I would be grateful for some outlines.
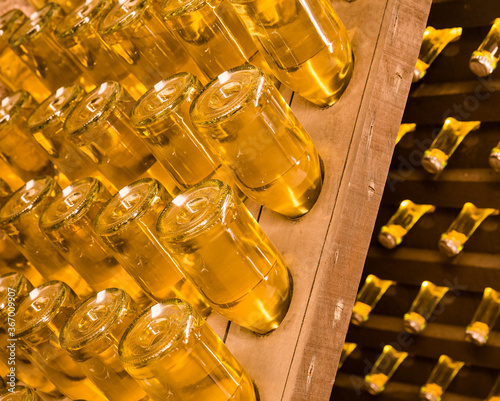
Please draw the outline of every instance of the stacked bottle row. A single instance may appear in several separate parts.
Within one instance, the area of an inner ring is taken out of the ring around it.
[[[104,289],[83,301],[62,281],[50,281],[34,289],[20,273],[12,273],[0,277],[0,285],[2,289],[1,332],[2,349],[14,355],[14,359],[25,359],[28,366],[17,372],[17,364],[12,364],[7,375],[7,389],[15,389],[15,378],[18,374],[26,384],[36,387],[40,396],[67,397],[76,400],[162,400],[166,399],[185,400],[207,399],[222,400],[257,400],[256,389],[245,370],[192,306],[181,299],[170,299],[146,308],[140,308],[125,291],[115,288]],[[41,378],[54,386],[39,387]]]
[[[110,0],[89,0],[69,2],[37,4],[41,8],[28,19],[17,9],[2,16],[0,23],[5,28],[0,30],[2,45],[0,75],[6,87],[18,90],[22,88],[30,91],[39,102],[60,86],[78,83],[87,91],[104,82],[111,80],[120,82],[135,99],[157,82],[177,72],[186,71],[198,76],[205,83],[227,70],[249,62],[263,69],[316,105],[326,107],[335,103],[344,91],[352,74],[353,64],[352,55],[346,31],[329,2],[294,2],[285,8],[283,2],[250,4],[240,0],[174,1],[131,0],[115,3]]]
[[[377,395],[383,392],[388,382],[395,373],[399,367],[409,356],[407,352],[395,349],[392,345],[385,345],[382,352],[371,366],[370,370],[360,382],[356,382],[357,387],[366,391],[372,395]],[[435,365],[426,382],[420,387],[419,396],[420,400],[439,401],[442,397],[451,383],[465,364],[464,362],[452,360],[449,356],[442,354]],[[340,362],[340,366],[358,346],[354,343],[345,343],[342,352]],[[499,376],[485,401],[496,401],[500,393],[500,376]]]
[[[413,78],[413,82],[418,82],[425,76],[427,71],[433,62],[450,42],[458,41],[462,34],[462,28],[458,27],[443,29],[436,29],[429,25],[424,32],[422,45],[414,72]],[[482,42],[472,54],[469,61],[470,70],[478,77],[485,77],[493,73],[500,59],[500,54],[498,51],[500,44],[500,18],[496,18],[493,23],[490,30]]]
[[[425,170],[432,174],[437,174],[443,171],[452,155],[465,138],[471,131],[478,130],[481,125],[481,121],[459,121],[451,117],[446,119],[440,131],[438,132],[429,148],[424,152],[421,163]],[[488,160],[491,167],[496,171],[500,171],[500,143],[492,149]],[[413,123],[405,123],[400,126],[396,140],[396,144],[408,133],[415,131],[417,125]]]
[[[470,202],[467,202],[445,232],[440,237],[438,244],[439,250],[445,255],[449,257],[457,256],[463,249],[465,244],[480,225],[488,216],[499,215],[499,210],[492,208],[479,208]],[[404,200],[391,218],[381,228],[378,237],[379,243],[390,250],[401,244],[405,236],[424,214],[435,212],[435,205],[425,204],[416,204],[410,200]]]
[[[446,294],[453,289],[446,286],[438,286],[429,281],[424,281],[408,312],[404,316],[404,330],[411,334],[418,334],[423,331],[438,305]],[[500,292],[488,287],[484,289],[482,299],[465,330],[465,340],[480,346],[486,344],[500,314]],[[352,315],[351,324],[360,325],[368,320],[371,312],[389,288],[397,283],[391,280],[383,280],[370,273],[366,279],[357,296]]]

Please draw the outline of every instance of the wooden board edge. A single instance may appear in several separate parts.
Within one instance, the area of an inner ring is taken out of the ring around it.
[[[349,323],[351,311],[387,175],[398,127],[402,117],[417,56],[431,1],[403,0],[389,0],[367,86],[370,91],[369,95],[363,97],[360,111],[348,157],[340,192],[340,196],[331,218],[328,234],[319,263],[319,268],[303,323],[294,358],[292,362],[282,400],[327,400],[332,387],[340,354]],[[358,240],[354,235],[361,232],[365,234]],[[340,289],[337,293],[333,292],[335,288]]]

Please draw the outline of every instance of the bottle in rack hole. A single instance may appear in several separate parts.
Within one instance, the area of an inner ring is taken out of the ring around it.
[[[251,379],[246,371],[207,324],[187,302],[177,299],[171,299],[155,305],[145,311],[141,315],[126,331],[121,339],[118,352],[121,360],[129,373],[149,395],[153,400],[212,401],[256,401],[258,397]]]
[[[228,185],[216,180],[210,180],[199,183],[174,198],[158,218],[157,233],[161,242],[209,301],[212,308],[223,316],[241,326],[260,334],[265,334],[277,328],[284,318],[291,302],[291,276],[282,257],[244,205],[234,193]]]
[[[458,40],[462,34],[462,28],[458,27],[446,29],[436,29],[429,25],[424,31],[423,40],[413,76],[413,83],[417,82],[425,76],[428,69],[433,62],[449,43]]]
[[[389,280],[382,280],[370,273],[367,277],[363,285],[356,298],[352,313],[351,322],[352,324],[359,325],[363,323],[368,319],[371,312],[375,306],[391,285],[396,284],[396,282]]]
[[[382,393],[385,389],[387,383],[401,364],[409,354],[406,352],[398,352],[395,348],[390,345],[386,345],[368,374],[364,377],[364,387],[370,394],[375,395]]]
[[[500,59],[500,18],[496,18],[488,34],[478,48],[473,52],[469,62],[470,69],[476,76],[483,77],[490,75],[495,70]]]
[[[432,315],[436,307],[450,288],[443,286],[437,286],[429,281],[424,281],[421,285],[420,290],[413,302],[408,312],[404,316],[404,330],[412,334],[419,334],[425,329],[428,320]]]
[[[110,288],[99,292],[82,303],[63,325],[60,335],[61,346],[70,356],[82,371],[106,396],[111,401],[145,401],[149,400],[146,394],[132,377],[125,370],[118,356],[118,344],[125,330],[139,315],[139,310],[137,306],[127,293],[117,288]]]
[[[421,387],[420,394],[420,399],[428,401],[441,401],[442,396],[448,387],[460,370],[464,365],[464,362],[459,361],[455,361],[446,355],[441,355],[436,365],[432,371],[426,383]]]
[[[482,299],[471,321],[466,329],[465,336],[466,340],[477,345],[484,345],[488,340],[491,332],[500,314],[500,292],[496,291],[492,287],[487,287],[484,291]]]
[[[468,121],[462,122],[450,117],[445,120],[445,121],[439,133],[432,143],[428,150],[425,151],[422,161],[422,166],[429,172],[433,174],[441,172],[446,166],[449,159],[466,136],[468,134],[472,131],[480,128],[480,121]]]
[[[378,237],[379,242],[386,248],[391,249],[395,247],[401,243],[404,237],[408,232],[425,213],[431,213],[435,211],[435,206],[426,204],[416,204],[410,200],[403,200],[398,209],[385,225],[381,227]]]
[[[452,257],[458,255],[462,250],[464,245],[471,236],[483,221],[490,215],[494,216],[499,214],[499,210],[491,208],[477,208],[473,203],[466,202],[456,219],[451,224],[447,230],[442,234],[438,244],[440,251],[448,257]]]
[[[406,124],[401,124],[398,130],[398,132],[396,140],[396,145],[398,144],[403,137],[407,134],[411,132],[414,132],[416,128],[416,124],[414,123],[404,123]]]
[[[323,166],[313,142],[277,89],[270,83],[263,72],[254,66],[246,65],[225,72],[206,86],[191,106],[190,115],[193,124],[219,156],[233,171],[237,179],[238,187],[250,198],[279,213],[292,218],[297,218],[309,212],[319,197],[323,184]]]
[[[328,0],[311,1],[307,0],[231,0],[260,51],[265,57],[272,71],[280,81],[309,101],[320,107],[327,107],[337,102],[347,87],[352,75],[353,67],[353,57],[347,33],[331,4]]]

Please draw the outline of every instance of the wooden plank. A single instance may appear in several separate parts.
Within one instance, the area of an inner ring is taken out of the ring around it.
[[[334,4],[352,39],[356,63],[353,80],[340,102],[329,110],[315,110],[296,96],[292,105],[299,119],[311,135],[325,163],[326,169],[325,187],[318,203],[310,213],[299,221],[289,221],[264,209],[260,221],[266,232],[282,253],[294,276],[294,296],[289,313],[279,329],[265,338],[259,338],[233,325],[226,342],[254,378],[264,396],[263,401],[288,400],[325,400],[329,397],[362,266],[385,179],[386,173],[420,43],[429,5],[429,1],[393,0],[374,2],[362,0],[352,3],[337,1]]]
[[[403,331],[403,322],[402,318],[378,315],[373,315],[361,326],[351,326],[346,341],[358,343],[372,347],[378,347],[382,344],[396,343],[404,351],[412,354],[437,360],[441,354],[445,354],[456,360],[462,361],[475,367],[498,369],[500,357],[500,332],[493,332],[488,342],[482,348],[464,341],[465,327],[461,326],[446,325],[430,322],[424,331],[417,336],[413,336]]]
[[[500,81],[494,80],[489,76],[459,83],[429,84],[421,84],[417,89],[413,91],[408,101],[403,118],[403,122],[426,124],[441,124],[448,116],[463,120],[498,121],[497,105],[500,101]]]
[[[438,250],[431,250],[403,247],[390,251],[382,248],[370,247],[364,270],[384,279],[391,279],[400,283],[416,285],[424,280],[428,280],[438,285],[445,285],[464,291],[482,293],[487,285],[500,291],[500,254],[478,254],[466,252],[453,259],[447,258],[440,254]]]

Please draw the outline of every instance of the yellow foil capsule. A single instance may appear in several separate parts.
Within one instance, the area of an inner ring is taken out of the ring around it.
[[[438,245],[441,252],[450,257],[456,256],[462,251],[463,247],[466,242],[484,220],[491,215],[499,215],[499,210],[491,208],[478,208],[473,204],[467,201],[463,207],[457,218],[453,221],[445,233],[442,234]]]
[[[423,40],[419,55],[413,76],[413,82],[416,82],[422,79],[430,66],[437,57],[449,43],[458,40],[462,33],[462,28],[458,27],[447,29],[436,29],[430,26],[429,26],[424,30]]]
[[[340,357],[338,369],[340,369],[345,361],[357,347],[357,344],[353,343],[345,342],[343,346],[342,352]]]
[[[414,203],[410,200],[404,200],[400,205],[397,211],[381,229],[378,238],[379,242],[386,248],[391,249],[395,247],[401,243],[404,237],[408,232],[425,213],[431,213],[435,211],[435,206],[424,204],[419,205]]]
[[[437,286],[429,281],[424,281],[421,286],[420,290],[413,302],[408,312],[404,316],[404,330],[413,334],[417,334],[421,332],[425,329],[428,320],[443,297],[449,291],[448,287]]]
[[[425,151],[422,162],[422,166],[429,172],[435,174],[440,172],[446,167],[448,160],[463,140],[471,131],[479,129],[480,125],[480,121],[470,121],[462,122],[450,117],[445,120],[445,122],[437,137],[433,141],[429,149]]]
[[[359,292],[356,299],[355,305],[354,305],[351,319],[351,323],[358,325],[362,324],[368,319],[371,312],[375,306],[391,285],[396,284],[396,282],[389,280],[382,280],[371,274],[367,276],[367,277],[363,286]]]

